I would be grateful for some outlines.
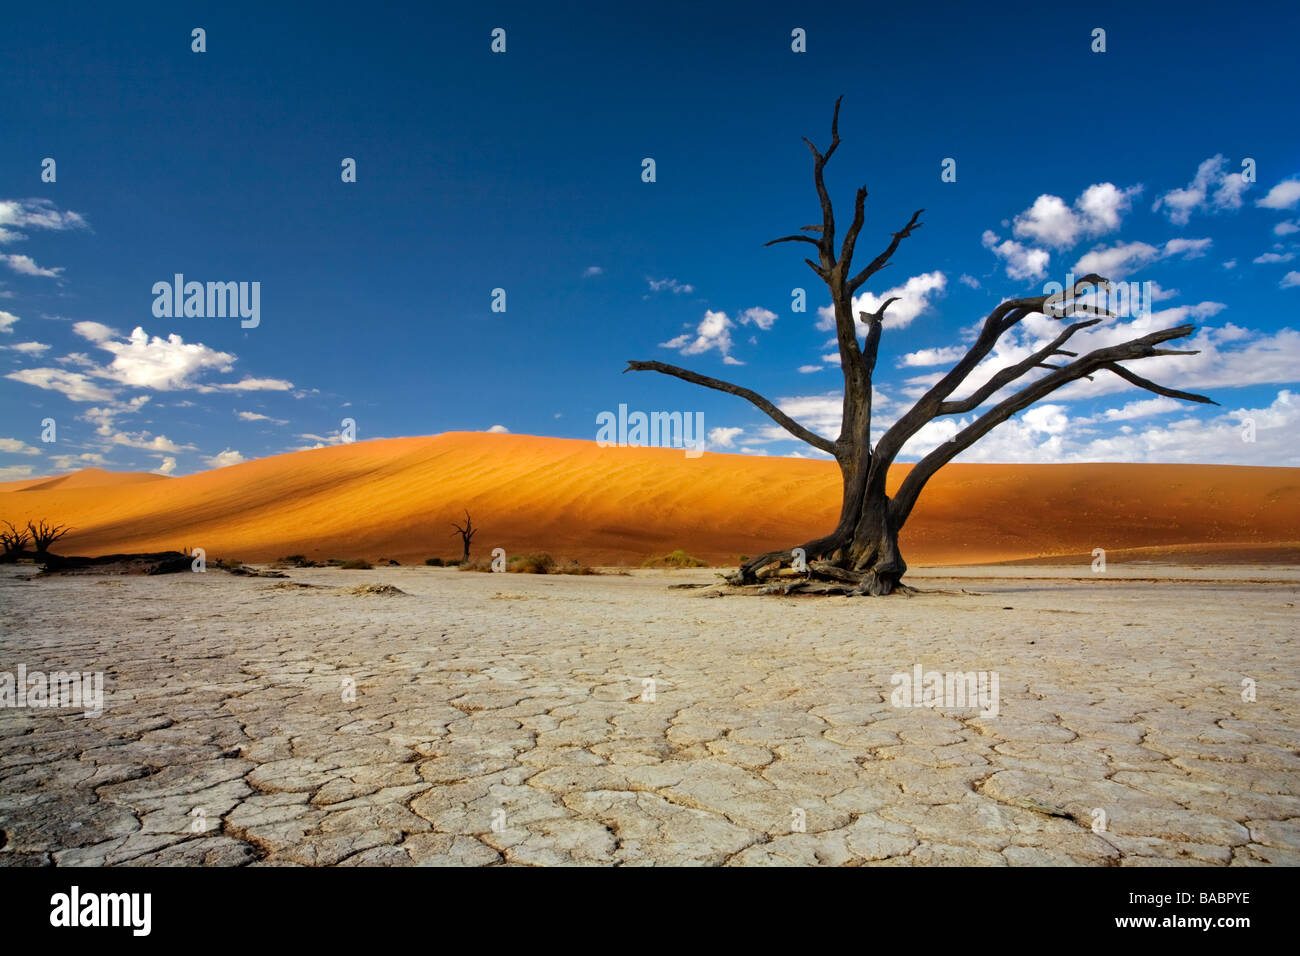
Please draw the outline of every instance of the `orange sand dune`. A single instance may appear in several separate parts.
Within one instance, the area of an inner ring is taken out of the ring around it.
[[[152,473],[118,473],[96,468],[90,468],[60,476],[20,480],[0,484],[0,492],[64,489],[117,485],[164,480],[164,476]]]
[[[449,524],[468,509],[481,530],[472,547],[476,557],[502,546],[509,554],[538,550],[590,562],[639,564],[645,557],[681,548],[714,563],[734,562],[738,555],[795,544],[831,529],[839,507],[839,471],[828,461],[712,454],[689,460],[681,450],[598,447],[594,442],[515,435],[450,433],[437,436],[382,440],[297,452],[180,478],[87,472],[0,486],[0,519],[45,518],[75,527],[56,549],[61,553],[86,555],[203,547],[208,556],[257,562],[283,556],[392,558],[406,563],[461,554]],[[1125,464],[1009,465],[954,464],[932,479],[903,535],[902,550],[911,565],[991,562],[1130,550],[1140,560],[1220,560],[1300,562],[1300,468]],[[908,467],[895,467],[890,486],[897,487]]]

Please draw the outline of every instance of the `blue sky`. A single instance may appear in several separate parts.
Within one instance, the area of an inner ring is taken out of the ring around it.
[[[1295,125],[1297,7],[1263,2],[1236,16],[1208,4],[823,4],[498,5],[460,12],[418,4],[269,14],[263,4],[138,5],[129,16],[90,4],[51,4],[7,10],[0,53],[0,480],[93,466],[180,474],[339,440],[342,419],[354,419],[358,440],[486,428],[592,440],[602,410],[703,412],[712,452],[815,455],[741,400],[650,373],[621,374],[627,359],[658,359],[755,388],[822,433],[836,434],[841,379],[821,308],[829,301],[796,245],[762,246],[819,218],[804,135],[825,147],[834,97],[844,93],[840,147],[826,174],[844,224],[858,184],[871,191],[857,256],[863,264],[922,206],[925,224],[865,290],[876,298],[900,289],[877,369],[878,425],[885,426],[939,372],[992,306],[1089,268],[1154,290],[1154,315],[1108,321],[1095,332],[1097,345],[1191,320],[1198,357],[1146,360],[1137,370],[1168,385],[1211,394],[1220,407],[1188,406],[1114,381],[1081,382],[998,429],[959,461],[1180,461],[1299,466],[1300,138]],[[260,324],[244,329],[237,317],[155,317],[153,286],[179,272],[188,280],[260,283]],[[1015,361],[1052,329],[1047,319],[1018,329],[994,358]],[[915,459],[961,425],[951,419],[919,434],[902,457]],[[357,182],[340,181],[344,157],[357,160]],[[792,312],[792,289],[807,289],[808,311]],[[792,29],[807,31],[807,53],[792,52]],[[489,49],[495,27],[506,29],[506,53]],[[206,53],[192,52],[192,28],[206,30]],[[44,418],[57,422],[57,442],[40,441]],[[506,289],[506,312],[490,310],[494,288]],[[943,159],[956,159],[956,182],[941,181]],[[1092,52],[1094,27],[1106,30],[1106,52]],[[44,158],[56,160],[56,182],[41,181]],[[656,182],[642,182],[643,158],[655,159]]]

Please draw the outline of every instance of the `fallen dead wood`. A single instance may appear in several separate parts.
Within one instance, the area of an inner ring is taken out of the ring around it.
[[[113,554],[94,557],[45,554],[38,561],[44,574],[144,575],[149,576],[193,571],[194,556],[178,551]],[[245,576],[283,578],[288,577],[283,572],[252,568],[241,564],[229,565],[216,560],[207,564],[207,568]]]

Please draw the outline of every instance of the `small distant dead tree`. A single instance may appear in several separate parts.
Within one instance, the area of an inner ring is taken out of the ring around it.
[[[70,526],[52,524],[42,519],[35,524],[28,520],[27,529],[31,536],[36,554],[41,555],[48,553],[50,546],[56,541],[64,536],[71,530]]]
[[[4,521],[4,527],[0,529],[0,545],[3,549],[0,559],[7,562],[12,562],[25,552],[26,546],[30,538],[30,532],[25,528],[18,528],[8,521]]]
[[[841,142],[837,127],[841,100],[836,100],[831,126],[831,144],[824,153],[805,138],[814,159],[814,179],[823,221],[767,243],[801,242],[815,246],[818,260],[804,260],[830,290],[844,387],[840,435],[832,441],[796,421],[768,399],[747,388],[657,361],[630,361],[625,371],[654,371],[746,399],[794,436],[835,458],[842,474],[842,507],[836,527],[828,535],[746,560],[730,581],[735,584],[756,584],[790,566],[808,571],[806,577],[771,588],[786,593],[799,590],[858,595],[885,595],[897,590],[907,568],[898,546],[899,533],[927,482],[944,465],[998,425],[1066,385],[1104,371],[1155,394],[1198,403],[1217,404],[1209,398],[1160,385],[1136,374],[1120,362],[1159,356],[1198,354],[1161,348],[1161,343],[1193,334],[1194,325],[1180,325],[1080,355],[1063,347],[1072,336],[1114,314],[1072,301],[1094,290],[1109,288],[1109,281],[1095,274],[1085,276],[1062,294],[1006,299],[989,313],[968,352],[871,445],[872,384],[886,311],[896,298],[885,300],[874,313],[853,313],[853,296],[888,263],[902,242],[921,226],[919,209],[878,255],[856,274],[851,265],[863,221],[867,188],[857,189],[853,218],[837,251],[833,206],[824,181],[824,169]],[[1006,366],[960,397],[953,397],[1006,333],[1034,313],[1058,320],[1070,314],[1095,316],[1064,326],[1059,335],[1023,360]],[[915,464],[892,497],[885,492],[888,471],[905,444],[932,420],[975,412],[974,420]],[[1027,376],[1037,376],[1004,393]],[[997,404],[981,411],[996,396]]]
[[[475,529],[472,524],[472,519],[467,509],[465,512],[465,522],[463,526],[461,524],[453,522],[452,527],[456,529],[453,535],[458,534],[462,537],[463,549],[462,563],[468,563],[470,555],[470,547],[472,539],[479,529]]]

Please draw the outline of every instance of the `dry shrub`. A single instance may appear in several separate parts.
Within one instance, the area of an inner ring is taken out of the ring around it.
[[[508,558],[506,570],[511,573],[540,574],[599,575],[599,571],[574,559],[564,563],[557,562],[553,556],[546,552],[533,552]],[[480,559],[459,565],[460,570],[484,572],[492,572],[492,561]]]
[[[535,552],[509,558],[507,562],[507,571],[514,573],[548,574],[554,573],[556,566],[555,560],[548,552]]]
[[[687,568],[708,567],[707,562],[690,555],[682,549],[678,549],[666,555],[646,559],[642,564],[643,568]]]

